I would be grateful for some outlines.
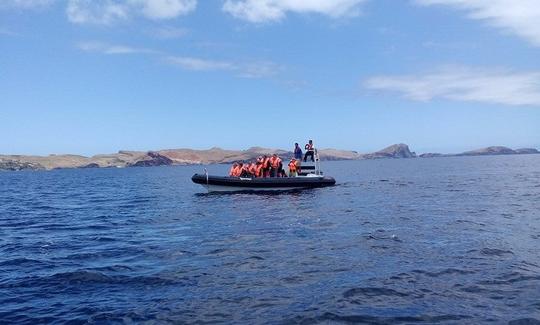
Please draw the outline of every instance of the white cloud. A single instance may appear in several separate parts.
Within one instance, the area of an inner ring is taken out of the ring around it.
[[[109,24],[118,20],[124,20],[128,18],[128,14],[129,8],[123,3],[115,2],[108,0],[101,1],[101,0],[94,1],[90,0],[70,0],[67,7],[66,12],[69,20],[74,23],[83,24],[89,23],[96,24]]]
[[[69,20],[74,23],[85,24],[83,23],[104,24],[110,24],[116,21],[123,20],[139,15],[147,18],[156,20],[161,19],[169,19],[190,13],[196,8],[197,0],[125,0],[121,1],[107,0],[69,0],[66,12]]]
[[[490,70],[458,66],[448,66],[434,72],[425,74],[397,76],[378,76],[370,78],[363,83],[367,89],[397,92],[412,100],[427,101],[438,98],[461,101],[468,101],[509,105],[525,105],[540,106],[540,71],[526,72],[519,72],[503,69]]]
[[[187,14],[195,10],[197,4],[197,0],[127,0],[131,5],[140,7],[142,14],[146,17],[152,19],[168,19],[178,17],[178,16]]]
[[[285,17],[287,12],[302,13],[316,13],[336,17],[349,16],[358,14],[359,10],[359,5],[368,0],[275,0],[226,0],[223,6],[223,10],[237,18],[243,19],[255,23],[271,21],[277,21]]]
[[[202,71],[207,71],[230,70],[234,70],[235,68],[234,64],[224,61],[219,61],[209,60],[191,57],[170,56],[165,59],[169,63],[187,70]]]
[[[139,48],[122,45],[118,45],[110,44],[102,42],[91,41],[89,42],[82,42],[77,44],[78,48],[84,51],[91,52],[95,52],[103,54],[107,54],[111,55],[118,54],[158,54],[161,52],[150,49],[144,48]]]
[[[168,64],[185,70],[198,71],[225,71],[243,78],[268,78],[273,76],[280,72],[281,67],[272,62],[263,61],[238,62],[219,60],[205,59],[196,57],[184,56],[175,56],[159,51],[147,48],[135,47],[96,41],[86,41],[77,44],[77,48],[83,51],[109,55],[122,55],[141,54],[154,55],[163,60]]]
[[[428,6],[431,5],[448,5],[468,12],[468,18],[485,21],[490,25],[497,27],[515,34],[527,40],[536,46],[540,46],[540,0],[415,0],[417,4]]]
[[[220,61],[203,59],[199,58],[178,56],[170,56],[165,59],[167,63],[181,68],[186,70],[199,71],[229,71],[240,77],[247,78],[267,78],[277,74],[282,69],[276,64],[268,61],[250,62],[242,62]]]

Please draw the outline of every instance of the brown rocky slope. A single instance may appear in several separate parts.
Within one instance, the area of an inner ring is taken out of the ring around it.
[[[0,170],[18,170],[29,169],[36,170],[43,169],[47,170],[61,168],[87,168],[130,167],[173,165],[208,164],[219,163],[230,163],[234,161],[245,161],[254,159],[260,155],[266,154],[270,155],[275,153],[284,159],[292,158],[293,153],[287,150],[253,147],[246,150],[227,150],[219,148],[213,148],[206,150],[182,149],[171,149],[145,152],[133,151],[120,151],[115,154],[96,155],[91,157],[76,155],[25,156],[21,155],[0,155]],[[319,153],[322,160],[342,160],[363,159],[364,156],[353,151],[330,149],[320,149]],[[377,158],[369,156],[365,158]],[[393,156],[401,154],[397,153]]]
[[[254,147],[244,150],[227,150],[215,147],[207,150],[181,149],[171,149],[145,152],[137,151],[120,151],[114,154],[97,155],[89,157],[74,155],[25,156],[21,155],[0,155],[0,170],[47,170],[61,168],[96,168],[127,167],[139,167],[225,163],[230,163],[234,161],[245,161],[252,160],[263,154],[269,155],[276,153],[284,159],[290,159],[294,153],[286,150]],[[397,158],[417,158],[416,152],[411,152],[407,144],[395,144],[379,151],[363,154],[353,151],[330,149],[319,149],[320,160],[351,160]],[[456,155],[489,155],[539,153],[537,149],[520,149],[514,150],[504,147],[489,147]],[[451,156],[439,154],[424,154],[419,157]]]

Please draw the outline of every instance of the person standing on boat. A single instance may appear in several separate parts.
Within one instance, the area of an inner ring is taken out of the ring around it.
[[[303,156],[303,153],[298,143],[295,143],[294,154],[294,158],[297,160],[302,160]]]
[[[314,156],[314,150],[315,150],[313,145],[313,141],[311,140],[309,140],[308,144],[305,145],[305,150],[306,150],[303,161],[305,162],[307,161],[307,157],[309,156],[311,157],[311,161],[313,162],[315,161]]]
[[[281,159],[276,155],[278,154],[273,154],[271,158],[270,159],[270,177],[278,177],[279,170],[281,162]]]
[[[300,167],[303,157],[303,153],[298,143],[295,143],[294,154],[294,159],[296,160],[296,164],[297,168],[296,169],[296,173],[300,173]]]

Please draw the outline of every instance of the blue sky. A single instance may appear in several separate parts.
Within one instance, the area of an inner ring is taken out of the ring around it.
[[[218,147],[240,149],[256,146],[288,148],[293,143],[313,138],[318,147],[330,147],[368,152],[399,142],[408,143],[416,152],[457,152],[490,145],[504,145],[512,147],[540,147],[540,7],[535,0],[233,0],[1,0],[0,5],[0,119],[2,127],[0,153],[13,154],[77,153],[87,155],[114,152],[121,149],[144,150],[185,147],[200,148]]]

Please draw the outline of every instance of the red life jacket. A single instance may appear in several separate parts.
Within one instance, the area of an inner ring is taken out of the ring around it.
[[[305,149],[309,151],[312,151],[313,149],[313,144],[308,143],[308,144],[305,145]]]
[[[233,165],[230,170],[229,175],[230,176],[232,177],[235,176],[236,170],[237,170],[237,166],[235,165]]]

